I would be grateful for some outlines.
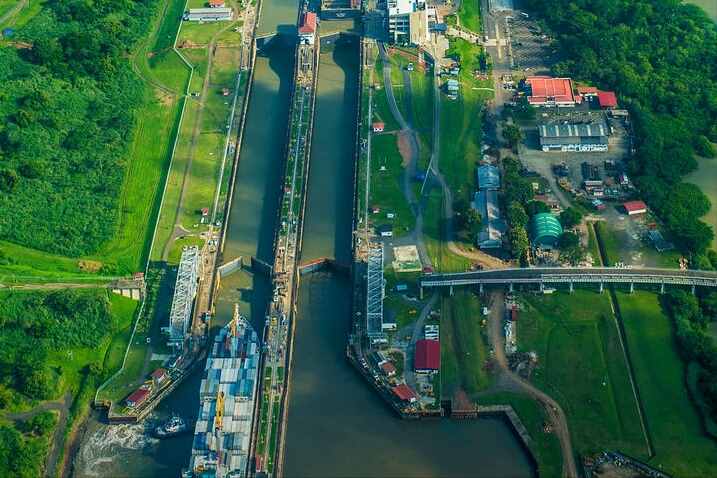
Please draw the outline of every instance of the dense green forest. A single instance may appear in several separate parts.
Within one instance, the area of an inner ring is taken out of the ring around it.
[[[12,37],[13,43],[0,47],[0,198],[0,238],[46,251],[74,256],[91,253],[112,236],[116,226],[118,201],[126,168],[127,148],[133,126],[133,114],[142,98],[142,84],[132,71],[127,56],[128,51],[147,27],[154,0],[125,1],[89,0],[48,0],[40,13]]]
[[[19,423],[18,429],[4,425],[0,425],[0,470],[3,476],[30,478],[41,476],[42,468],[47,451],[52,430],[56,424],[56,416],[52,412],[46,411],[38,414],[26,421]]]
[[[647,202],[665,222],[678,244],[687,252],[701,254],[709,246],[714,231],[699,219],[709,208],[709,201],[696,187],[681,183],[682,177],[696,168],[695,153],[704,156],[715,156],[711,142],[717,142],[717,27],[700,9],[677,0],[527,0],[528,5],[554,34],[561,60],[554,67],[555,73],[594,83],[603,88],[617,90],[621,101],[632,111],[635,127],[637,152],[630,165],[634,179]]]

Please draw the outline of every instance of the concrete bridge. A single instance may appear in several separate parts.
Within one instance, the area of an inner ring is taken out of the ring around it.
[[[482,293],[484,285],[505,284],[512,291],[515,284],[537,284],[542,291],[546,285],[567,284],[572,293],[575,284],[598,284],[602,293],[605,283],[629,284],[632,293],[635,284],[644,284],[659,285],[662,294],[666,285],[690,286],[694,294],[695,287],[717,287],[717,271],[686,270],[655,268],[613,268],[609,267],[577,268],[537,267],[539,268],[510,268],[458,273],[428,274],[420,278],[421,296],[424,288],[437,287],[449,287],[452,292],[454,286],[478,285]]]

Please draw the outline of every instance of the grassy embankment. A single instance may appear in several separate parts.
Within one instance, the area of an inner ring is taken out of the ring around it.
[[[447,19],[447,23],[455,26],[457,22],[462,27],[473,32],[478,33],[482,32],[480,5],[480,0],[462,0],[458,9],[455,15],[450,15]]]
[[[441,389],[444,399],[451,399],[460,390],[466,393],[469,399],[474,400],[479,392],[489,387],[492,381],[486,366],[489,357],[488,346],[483,334],[484,328],[480,301],[474,293],[466,289],[458,289],[453,297],[442,297],[440,329],[441,347],[441,374],[442,380]]]
[[[629,380],[628,367],[621,350],[618,333],[612,313],[608,296],[577,289],[573,294],[559,292],[552,295],[528,297],[524,302],[525,310],[521,311],[517,327],[518,346],[521,351],[535,351],[538,356],[538,365],[533,373],[532,381],[561,404],[567,416],[575,449],[581,455],[589,455],[605,450],[617,450],[642,459],[647,457],[647,447],[640,424],[638,407]]]
[[[168,254],[167,259],[178,260],[187,238],[192,238],[192,243],[201,245],[198,235],[208,228],[200,223],[201,209],[205,207],[212,211],[220,177],[223,167],[231,168],[231,157],[223,161],[233,95],[236,88],[236,74],[239,68],[240,34],[232,29],[241,22],[229,24],[222,22],[214,24],[183,24],[179,32],[177,44],[182,54],[194,68],[189,90],[192,95],[188,99],[170,172],[163,206],[158,222],[156,244],[152,252],[152,260],[162,260],[166,246]],[[188,234],[174,239],[172,234],[177,226]],[[213,41],[217,46],[210,63],[210,46]],[[223,89],[229,90],[231,96],[222,96]],[[207,81],[206,97],[201,96]],[[226,174],[222,178],[224,184],[230,175]],[[190,6],[202,3],[192,0]],[[223,210],[221,200],[218,209]],[[236,103],[241,109],[241,100]],[[242,81],[241,90],[246,85]],[[179,241],[168,244],[173,239]]]
[[[446,54],[460,61],[461,69],[458,79],[460,83],[460,92],[456,100],[450,100],[441,92],[440,125],[440,158],[438,166],[453,194],[453,200],[464,199],[471,202],[475,187],[475,168],[480,156],[480,150],[482,138],[482,114],[485,102],[493,96],[492,84],[490,80],[479,80],[473,75],[474,71],[480,69],[480,58],[482,48],[460,39],[451,40],[451,48]],[[426,242],[431,258],[440,270],[448,271],[465,270],[470,264],[470,260],[455,255],[449,251],[443,237],[443,196],[439,188],[433,187],[429,195],[425,212],[425,224]],[[454,238],[461,247],[473,248],[471,238],[462,236]]]
[[[377,56],[375,70],[366,72],[366,78],[374,88],[373,93],[373,121],[381,121],[385,123],[385,129],[383,133],[373,135],[371,139],[371,153],[369,199],[369,209],[379,208],[380,212],[374,214],[369,210],[369,217],[373,228],[387,223],[393,226],[394,236],[398,237],[412,230],[415,225],[415,218],[403,193],[403,180],[405,165],[399,149],[398,123],[390,112],[383,84],[383,61]],[[393,219],[387,218],[387,212],[395,215]],[[392,71],[398,70],[393,66]]]
[[[657,295],[646,292],[637,292],[633,294],[617,293],[628,347],[650,435],[654,446],[655,456],[646,462],[677,477],[700,476],[713,476],[717,467],[717,442],[704,435],[700,417],[690,398],[686,383],[686,368],[678,353],[673,335],[674,331],[669,319],[661,309]]]
[[[127,152],[127,168],[117,212],[118,216],[115,237],[94,254],[83,258],[68,258],[1,241],[0,248],[14,260],[0,266],[0,275],[3,281],[58,280],[101,280],[101,265],[106,264],[123,273],[141,270],[149,252],[156,215],[159,207],[167,168],[169,164],[183,97],[184,88],[189,71],[170,49],[172,42],[166,39],[166,31],[177,31],[184,3],[178,0],[170,0],[165,11],[160,8],[147,41],[137,47],[132,58],[136,71],[145,81],[145,101],[136,113],[133,137]],[[156,84],[164,85],[157,89]]]

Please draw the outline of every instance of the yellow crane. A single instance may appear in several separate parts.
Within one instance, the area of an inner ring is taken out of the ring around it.
[[[223,425],[223,419],[224,397],[224,391],[219,391],[217,396],[215,417],[214,420],[214,426],[215,430],[221,430]]]

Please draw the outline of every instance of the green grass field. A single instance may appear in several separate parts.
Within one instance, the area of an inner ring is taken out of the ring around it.
[[[463,0],[460,4],[457,14],[461,26],[473,32],[478,33],[482,32],[480,5],[480,0]]]
[[[611,266],[619,262],[630,264],[637,263],[655,267],[678,268],[680,253],[677,251],[668,251],[661,253],[657,252],[652,246],[641,241],[635,245],[635,240],[630,236],[626,230],[619,230],[612,227],[603,221],[595,223],[595,230],[599,240],[602,244],[603,252],[606,259],[606,266]]]
[[[579,290],[571,294],[560,292],[550,295],[525,297],[525,310],[521,311],[517,325],[518,348],[522,351],[535,351],[538,355],[538,365],[531,380],[560,403],[567,415],[575,449],[580,453],[588,455],[605,450],[619,450],[632,456],[646,458],[647,446],[641,430],[637,404],[633,396],[626,363],[620,348],[618,331],[613,318],[608,295]]]
[[[372,136],[371,171],[371,183],[369,192],[370,196],[369,201],[370,208],[378,207],[381,212],[369,215],[371,222],[374,226],[389,224],[393,226],[394,236],[401,236],[414,228],[415,218],[402,190],[402,185],[404,170],[397,143],[397,136],[393,134],[382,134]],[[393,219],[387,218],[387,213],[396,214]]]
[[[389,108],[383,81],[383,62],[380,58],[376,58],[375,67],[372,73],[371,84],[374,86],[372,111],[373,115],[373,121],[379,121],[384,122],[386,132],[399,130],[399,125],[397,121],[391,113]]]
[[[424,221],[424,229],[423,227],[424,239],[428,252],[435,270],[442,272],[459,272],[466,271],[471,265],[471,261],[464,257],[455,254],[451,252],[445,239],[445,232],[443,216],[443,199],[441,191],[438,187],[434,187],[430,191],[425,202],[425,207],[423,211]]]
[[[677,477],[714,476],[717,469],[717,443],[703,434],[700,417],[689,397],[686,385],[686,368],[677,351],[673,335],[674,331],[668,317],[662,312],[657,295],[645,292],[637,292],[631,295],[622,293],[617,294],[627,340],[628,347],[656,456],[647,462],[655,467],[661,468]]]
[[[463,390],[470,398],[474,399],[477,393],[489,387],[491,383],[491,379],[485,366],[489,356],[487,344],[482,335],[482,325],[483,317],[480,311],[481,305],[477,296],[468,289],[458,289],[453,297],[442,297],[440,329],[441,347],[441,370],[443,399],[451,399],[458,390]]]

